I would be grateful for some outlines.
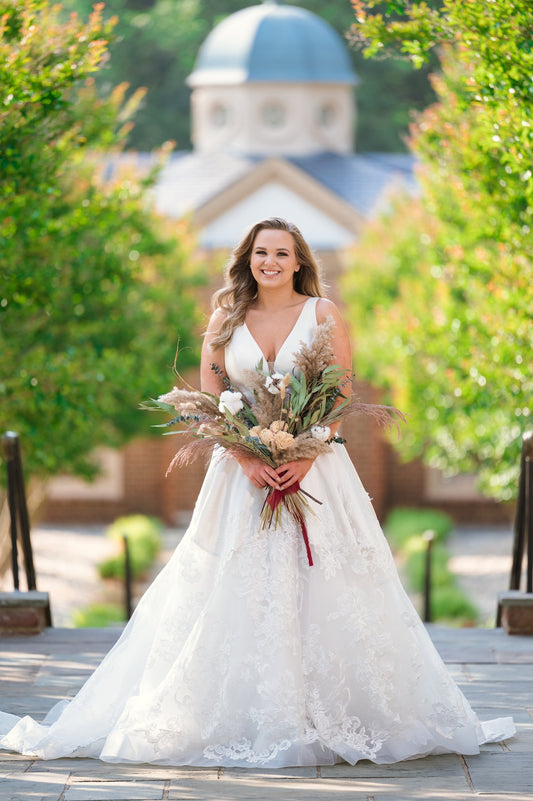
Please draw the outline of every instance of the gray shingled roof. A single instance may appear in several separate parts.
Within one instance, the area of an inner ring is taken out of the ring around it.
[[[414,160],[410,154],[380,153],[352,154],[322,153],[303,157],[286,157],[288,162],[331,191],[365,217],[371,217],[383,202],[389,188],[399,184],[411,193],[417,192],[417,187],[413,172]],[[175,152],[171,157],[161,173],[154,191],[156,208],[160,213],[173,218],[179,218],[201,207],[243,177],[267,157],[238,155],[226,153],[203,154],[194,152]],[[110,179],[119,163],[130,163],[142,172],[147,172],[153,163],[153,155],[145,153],[126,153],[109,159],[106,164],[105,177]]]
[[[414,191],[416,185],[413,176],[413,157],[407,154],[346,154],[324,153],[304,157],[288,157],[287,161],[333,192],[365,217],[372,216],[388,187],[400,182],[409,191]],[[206,154],[178,152],[174,154],[161,174],[156,190],[156,206],[161,213],[177,218],[203,205],[240,179],[265,157],[240,156],[223,153]]]

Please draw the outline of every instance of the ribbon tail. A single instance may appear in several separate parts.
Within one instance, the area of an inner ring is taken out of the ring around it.
[[[302,513],[298,512],[297,517],[298,522],[301,528],[303,538],[306,550],[308,561],[309,566],[313,566],[313,562],[309,539],[304,517]]]

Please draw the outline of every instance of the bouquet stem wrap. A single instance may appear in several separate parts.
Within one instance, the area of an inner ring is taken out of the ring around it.
[[[313,497],[301,490],[300,483],[296,481],[293,485],[281,490],[275,489],[270,489],[263,505],[262,514],[263,527],[269,526],[274,516],[278,516],[282,510],[278,508],[283,503],[300,527],[306,550],[309,566],[313,566],[313,562],[305,519],[301,506],[299,504],[290,502],[290,496],[304,493],[309,497]],[[270,509],[270,513],[266,508],[267,504]],[[318,503],[322,503],[316,499],[313,498]]]

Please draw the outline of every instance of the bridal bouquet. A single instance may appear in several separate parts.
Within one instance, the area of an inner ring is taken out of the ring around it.
[[[210,366],[221,378],[225,389],[219,396],[189,388],[175,388],[157,399],[141,404],[141,408],[163,410],[171,414],[173,418],[162,427],[185,423],[186,429],[167,433],[189,433],[193,439],[179,449],[169,466],[167,473],[177,464],[183,465],[217,445],[229,452],[252,454],[274,468],[293,460],[314,457],[331,450],[331,444],[345,442],[342,438],[331,434],[330,426],[353,412],[369,413],[381,423],[389,423],[396,417],[404,418],[399,411],[391,407],[361,403],[344,391],[351,380],[347,378],[345,369],[331,364],[333,354],[331,343],[334,321],[329,319],[318,325],[314,338],[309,346],[302,343],[294,358],[294,370],[290,373],[265,373],[262,359],[255,369],[247,372],[247,396],[234,387],[216,364]],[[261,511],[261,528],[279,524],[284,507],[300,526],[305,544],[309,563],[313,565],[305,521],[305,512],[311,510],[309,499],[321,504],[296,483],[283,490],[269,488]]]

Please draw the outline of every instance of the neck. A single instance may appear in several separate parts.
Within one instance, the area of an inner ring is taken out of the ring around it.
[[[269,290],[262,287],[258,287],[256,304],[256,308],[268,311],[274,311],[286,308],[297,303],[300,298],[299,294],[290,286],[286,288]]]

